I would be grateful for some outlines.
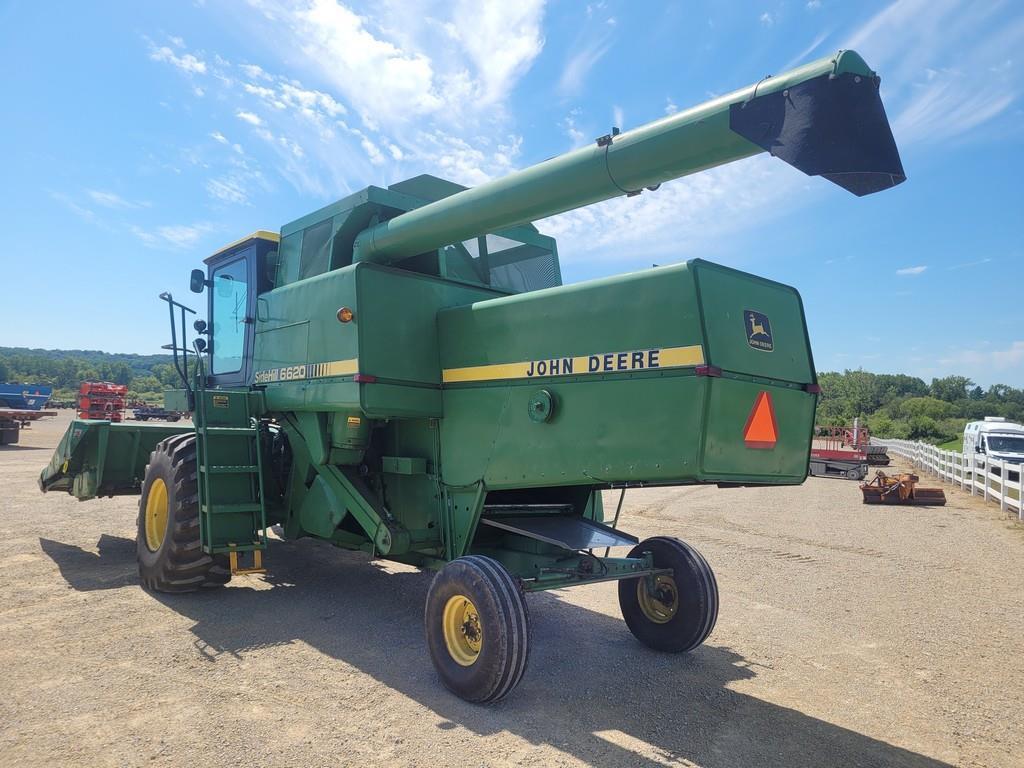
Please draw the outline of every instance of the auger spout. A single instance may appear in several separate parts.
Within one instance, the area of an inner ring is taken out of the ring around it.
[[[620,196],[637,194],[662,183],[767,151],[809,175],[820,175],[859,196],[896,186],[906,178],[879,94],[879,78],[855,51],[840,51],[835,55],[801,66],[675,114],[622,133],[613,132],[584,147],[418,208],[364,230],[354,242],[354,259],[387,263],[474,237]]]

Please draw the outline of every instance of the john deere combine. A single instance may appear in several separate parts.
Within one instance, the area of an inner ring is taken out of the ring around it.
[[[531,221],[609,198],[655,190],[662,182],[767,151],[810,175],[820,175],[860,196],[894,186],[905,178],[878,92],[878,79],[856,52],[845,51],[628,132],[614,131],[588,146],[471,189],[429,175],[366,189],[283,227],[279,233],[258,232],[217,252],[191,277],[194,292],[207,291],[209,321],[195,320],[196,342],[185,343],[187,309],[167,294],[174,351],[185,389],[168,397],[168,409],[194,411],[193,426],[74,421],[39,481],[43,490],[64,490],[81,499],[141,493],[137,543],[141,582],[152,590],[183,592],[224,585],[237,571],[259,569],[268,526],[278,525],[286,538],[318,537],[345,548],[438,571],[427,598],[425,621],[428,650],[444,685],[469,701],[492,702],[511,692],[526,669],[530,640],[526,592],[616,580],[625,624],[647,646],[670,652],[690,651],[709,637],[719,609],[715,576],[700,553],[675,538],[638,539],[612,525],[601,504],[602,489],[685,484],[799,484],[806,476],[818,389],[800,297],[793,288],[700,260],[562,287],[555,242],[532,226]]]

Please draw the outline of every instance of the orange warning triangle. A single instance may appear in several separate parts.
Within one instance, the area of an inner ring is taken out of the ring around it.
[[[747,447],[762,449],[773,449],[777,441],[777,426],[771,397],[769,392],[763,391],[758,394],[744,429],[744,441]]]

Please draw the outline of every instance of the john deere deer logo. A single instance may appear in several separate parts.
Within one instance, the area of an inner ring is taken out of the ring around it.
[[[744,310],[744,314],[748,344],[753,348],[763,351],[772,351],[774,346],[770,322],[765,314],[751,310]]]

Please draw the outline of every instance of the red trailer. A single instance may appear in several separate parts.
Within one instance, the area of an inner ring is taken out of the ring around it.
[[[78,394],[78,417],[82,419],[98,419],[119,422],[123,420],[127,394],[128,386],[107,382],[82,382]]]

